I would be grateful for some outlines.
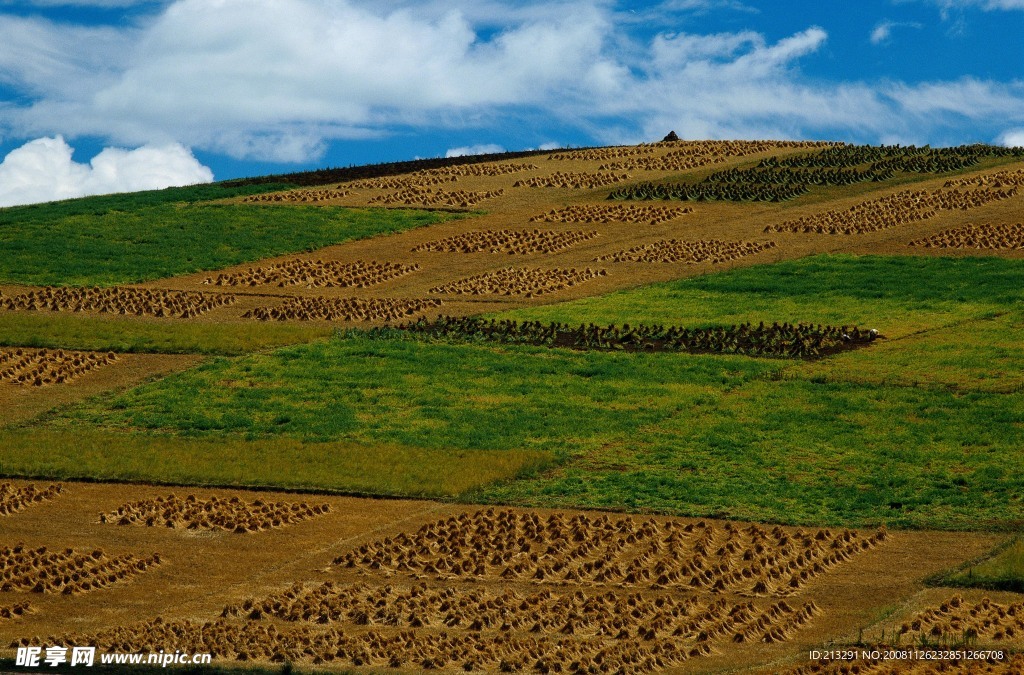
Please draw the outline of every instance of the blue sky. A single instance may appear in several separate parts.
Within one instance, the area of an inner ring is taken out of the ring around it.
[[[0,157],[0,204],[187,182],[470,152],[655,141],[672,129],[685,138],[808,138],[870,143],[953,144],[979,142],[1024,145],[1024,0],[862,0],[858,2],[709,0],[522,2],[483,0],[0,0]]]

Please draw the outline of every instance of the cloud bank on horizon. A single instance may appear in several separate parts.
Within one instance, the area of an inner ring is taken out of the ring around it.
[[[196,160],[188,149],[178,143],[157,147],[145,146],[131,151],[115,148],[106,148],[86,164],[73,161],[73,150],[61,136],[34,140],[9,153],[0,165],[0,206],[5,206],[73,198],[82,196],[146,190],[211,182],[214,178],[212,172]]]
[[[0,0],[0,141],[27,144],[14,152],[37,158],[45,147],[68,180],[37,184],[42,174],[12,151],[0,169],[0,191],[5,199],[62,197],[99,183],[95,161],[124,151],[103,150],[94,158],[89,180],[69,158],[56,158],[64,137],[134,148],[135,171],[148,161],[164,180],[197,182],[203,167],[189,150],[200,151],[205,164],[228,166],[237,175],[252,163],[345,164],[356,148],[364,154],[395,145],[395,139],[430,138],[435,154],[457,154],[569,144],[612,144],[656,140],[672,128],[683,138],[826,138],[849,141],[949,144],[980,141],[1018,144],[1024,127],[1024,81],[1011,64],[1020,53],[987,53],[988,60],[933,72],[939,55],[916,53],[918,63],[904,62],[923,39],[969,53],[973,43],[998,50],[999,35],[972,35],[972,25],[1024,27],[1024,0],[870,0],[857,6],[866,23],[857,26],[839,9],[811,11],[802,4],[727,0],[668,0],[626,3],[603,0],[502,3],[492,0],[400,0],[389,3],[355,0]]]

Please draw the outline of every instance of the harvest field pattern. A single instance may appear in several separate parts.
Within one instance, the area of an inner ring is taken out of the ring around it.
[[[1019,672],[1024,654],[1024,610],[1018,532],[1024,520],[1024,228],[1024,150],[979,146],[940,149],[762,141],[666,142],[359,167],[0,210],[0,440],[0,664],[20,647],[92,644],[104,651],[211,651],[216,667],[353,671],[566,672],[930,672],[928,662],[874,658],[872,649],[974,649],[984,658],[946,660],[943,672]],[[813,650],[865,649],[853,663],[807,658]]]

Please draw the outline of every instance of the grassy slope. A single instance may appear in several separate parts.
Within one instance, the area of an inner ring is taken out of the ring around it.
[[[1010,527],[1019,519],[1024,472],[1018,449],[1024,442],[1024,395],[1005,386],[1024,365],[1017,318],[1002,313],[1024,294],[1024,263],[994,259],[854,258],[825,256],[692,279],[517,313],[534,319],[711,323],[699,318],[720,315],[726,320],[809,320],[877,325],[890,339],[872,347],[815,364],[711,356],[602,354],[351,337],[233,360],[219,360],[198,369],[54,415],[36,428],[51,434],[105,428],[177,435],[201,441],[250,439],[272,449],[299,441],[446,453],[477,451],[499,456],[525,450],[558,454],[563,466],[531,478],[468,491],[463,498],[563,506],[599,506],[806,523],[876,524],[960,528]],[[21,443],[9,443],[6,473],[32,473],[39,460]],[[251,467],[259,481],[295,483],[287,468],[268,462]],[[967,337],[958,343],[963,368],[942,364],[950,337],[942,326],[954,326]],[[109,463],[157,478],[168,470],[160,465],[138,468],[112,452]],[[351,475],[320,475],[325,487],[345,488]],[[909,373],[885,372],[888,358],[915,366]],[[172,463],[188,463],[188,444],[184,444]],[[453,457],[448,466],[457,473],[461,464]],[[1002,360],[987,358],[997,348]]]
[[[541,450],[518,450],[500,453],[474,450],[443,450],[378,444],[371,448],[348,442],[306,443],[290,438],[249,441],[235,437],[183,438],[158,434],[123,433],[83,426],[68,430],[29,429],[2,432],[4,452],[0,457],[0,475],[44,476],[51,479],[139,480],[157,483],[195,485],[222,485],[336,491],[357,494],[450,498],[491,483],[523,475],[531,475],[553,464],[553,453]]]
[[[992,590],[1002,590],[1024,593],[1024,538],[1018,536],[997,549],[991,556],[941,577],[932,580],[935,584],[971,588],[982,588]]]
[[[329,326],[302,323],[254,322],[215,323],[151,318],[140,318],[127,321],[117,316],[40,312],[0,312],[0,346],[38,347],[139,353],[239,355],[287,345],[307,342],[331,335],[335,330]]]
[[[62,411],[26,430],[4,432],[0,473],[20,475],[97,476],[180,482],[208,475],[230,483],[299,486],[390,494],[465,493],[488,482],[531,472],[561,456],[593,452],[605,444],[619,442],[722,388],[776,368],[775,364],[739,358],[676,359],[668,355],[651,355],[638,360],[627,355],[554,352],[540,349],[494,350],[474,346],[426,345],[412,340],[338,339],[234,359],[219,359],[193,370],[139,388]],[[83,439],[96,437],[97,453],[82,449]],[[454,363],[459,364],[460,377],[451,377]],[[241,461],[251,446],[252,461]]]
[[[132,283],[219,268],[294,251],[312,250],[348,240],[401,231],[439,221],[446,216],[420,211],[301,206],[253,206],[249,205],[167,203],[127,210],[104,210],[99,213],[70,215],[55,219],[15,219],[0,211],[0,245],[6,252],[0,263],[0,281],[25,284],[104,285]]]
[[[1020,524],[1022,459],[1015,450],[1023,442],[1021,375],[1024,363],[1018,304],[1024,291],[1024,263],[993,258],[956,259],[823,256],[670,283],[576,302],[515,312],[517,318],[598,322],[655,321],[691,325],[765,320],[814,321],[877,326],[889,339],[871,347],[820,362],[788,365],[775,382],[752,381],[724,395],[712,409],[691,409],[623,447],[605,447],[598,456],[581,457],[543,478],[484,491],[482,498],[548,504],[622,505],[687,513],[814,523],[870,523],[959,528],[1012,527]]]

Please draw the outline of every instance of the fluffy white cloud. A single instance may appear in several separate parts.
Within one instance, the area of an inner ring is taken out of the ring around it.
[[[888,42],[892,36],[893,30],[897,28],[912,28],[919,29],[922,27],[920,23],[914,22],[897,22],[885,20],[877,24],[870,34],[870,39],[871,43],[876,45]]]
[[[0,0],[0,7],[11,6],[52,7],[69,6],[108,8],[119,8],[153,4],[168,0]]]
[[[505,148],[496,144],[478,144],[476,145],[459,147],[448,149],[445,156],[451,158],[472,155],[489,154],[493,154],[505,152]]]
[[[129,37],[130,43],[105,52],[100,76],[80,72],[72,57],[79,49],[64,49],[63,27],[42,20],[0,17],[0,34],[30,31],[34,53],[54,54],[65,70],[18,72],[22,86],[43,92],[32,105],[0,113],[14,135],[31,136],[59,130],[72,135],[100,135],[131,145],[172,140],[236,156],[289,161],[307,160],[330,138],[364,138],[395,124],[463,124],[507,105],[540,105],[567,89],[577,89],[601,80],[615,66],[602,53],[602,40],[610,29],[605,11],[585,2],[523,14],[520,20],[486,41],[479,40],[472,24],[456,9],[427,17],[408,8],[382,12],[381,7],[311,0],[179,0]],[[0,69],[26,69],[28,50],[15,50],[0,39]],[[74,85],[78,90],[66,95],[63,84]]]
[[[998,10],[1020,10],[1024,9],[1024,0],[930,0],[945,9],[949,9],[973,7],[979,7],[987,11]]]
[[[0,165],[0,207],[65,199],[89,195],[127,192],[209,182],[213,180],[212,172],[198,162],[189,150],[177,144],[160,147],[143,147],[133,150],[106,148],[85,165],[72,159],[73,150],[61,136],[34,140],[10,152]]]
[[[872,31],[870,35],[870,40],[872,44],[879,44],[887,41],[890,37],[894,23],[889,21],[883,21],[876,26]]]
[[[1024,147],[1024,128],[1017,128],[1008,130],[1001,134],[997,141],[1001,145],[1008,147]]]
[[[23,139],[61,133],[103,137],[120,146],[163,145],[174,142],[235,157],[276,161],[314,161],[332,139],[376,138],[397,127],[487,129],[532,115],[585,133],[596,142],[631,142],[661,137],[671,128],[684,137],[758,137],[927,138],[950,123],[997,113],[1003,126],[1024,124],[1024,91],[1016,84],[967,80],[910,86],[901,83],[829,82],[802,77],[800,61],[821,50],[829,38],[824,28],[811,27],[772,43],[755,31],[702,35],[664,32],[641,40],[625,28],[632,13],[617,10],[610,0],[501,3],[494,0],[398,0],[386,4],[369,0],[176,0],[129,28],[116,30],[56,24],[43,19],[0,16],[0,82],[23,92],[26,103],[0,105],[0,132]],[[667,0],[665,6],[690,11],[729,0]]]

